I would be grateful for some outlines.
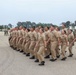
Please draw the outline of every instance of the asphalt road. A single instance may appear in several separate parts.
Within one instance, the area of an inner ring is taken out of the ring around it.
[[[38,63],[34,63],[34,60],[30,60],[29,57],[27,57],[21,53],[18,52],[14,50],[9,47],[8,38],[8,36],[4,36],[2,32],[0,32],[0,75],[76,75],[76,43],[74,47],[73,46],[73,50],[74,56],[71,58],[67,58],[67,59],[66,61],[62,61],[59,59],[55,62],[48,61],[50,60],[48,59],[45,60],[46,62],[45,66],[38,66]],[[66,55],[67,57],[68,55],[68,51]]]

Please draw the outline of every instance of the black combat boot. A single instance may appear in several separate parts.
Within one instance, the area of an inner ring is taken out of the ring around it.
[[[23,50],[20,50],[21,53],[23,53]]]
[[[38,58],[37,60],[36,58],[35,62],[39,62]]]
[[[23,52],[24,55],[27,53]]]
[[[72,54],[67,57],[73,57],[73,54]]]
[[[55,61],[58,59],[50,59],[50,61],[54,62]]]
[[[45,65],[45,61],[43,61],[38,65],[41,66]]]
[[[27,53],[26,56],[30,56],[30,53]]]
[[[51,57],[49,55],[45,57],[46,59]]]
[[[31,59],[35,59],[35,57],[33,56],[31,57],[29,58]]]
[[[60,58],[60,55],[58,55],[57,58]]]
[[[60,60],[64,61],[68,58],[66,57],[65,57]]]

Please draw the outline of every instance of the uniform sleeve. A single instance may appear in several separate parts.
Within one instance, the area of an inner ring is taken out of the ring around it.
[[[68,36],[66,34],[65,38],[66,36],[66,40],[68,43]]]
[[[33,32],[33,35],[36,40],[37,38],[37,37],[36,34],[37,36],[36,32]]]
[[[50,38],[50,32],[47,33],[49,34],[45,35],[49,37],[47,38]]]
[[[47,35],[48,34],[44,33],[44,40],[47,40]]]
[[[59,38],[59,34],[56,30],[54,33],[57,38]]]
[[[21,34],[23,37],[24,35],[24,31],[22,29]]]
[[[18,32],[20,38],[20,29]]]
[[[68,34],[68,32],[67,28],[65,28],[66,34]]]
[[[59,39],[61,37],[61,33],[59,31],[58,33]]]
[[[72,34],[72,39],[74,39],[74,34]]]
[[[43,39],[45,42],[45,34],[43,32]]]

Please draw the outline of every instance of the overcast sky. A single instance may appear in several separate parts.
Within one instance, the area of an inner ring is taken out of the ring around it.
[[[6,24],[10,23],[14,25],[17,25],[15,24],[19,21],[23,22],[21,21],[30,21],[38,23],[40,22],[45,23],[51,23],[59,25],[62,21],[63,22],[70,20],[72,22],[74,22],[76,19],[76,0],[0,0],[0,25],[2,24]]]

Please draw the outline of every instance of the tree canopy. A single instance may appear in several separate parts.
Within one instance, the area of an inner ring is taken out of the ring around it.
[[[29,28],[31,26],[36,26],[34,27],[40,26],[44,26],[42,27],[48,26],[49,27],[54,24],[50,23],[37,23],[29,21],[25,21],[27,22],[18,22],[16,26],[19,27],[19,26],[23,26]],[[65,24],[68,29],[69,27],[70,26],[75,27],[76,25],[76,21],[73,23],[69,21],[65,21],[67,22],[61,22]],[[0,29],[7,29],[5,28],[9,29],[13,27],[14,26],[10,23],[7,25],[0,25]],[[57,26],[59,25],[54,25]],[[60,25],[59,27],[61,27]]]

